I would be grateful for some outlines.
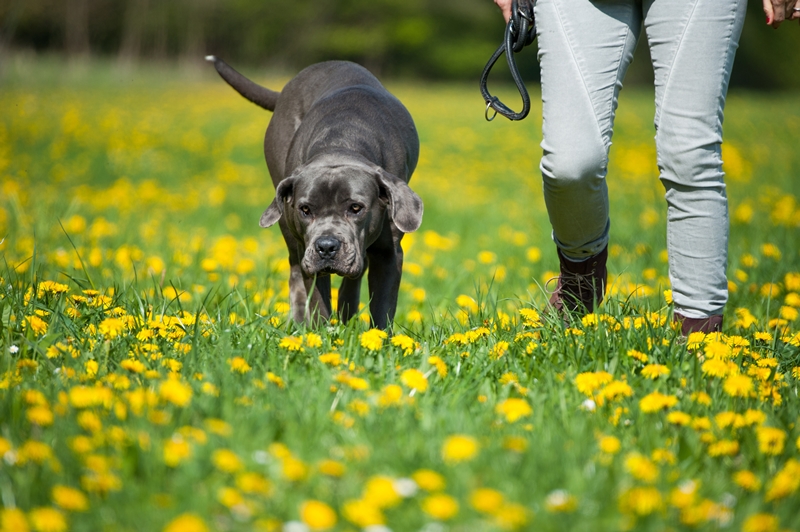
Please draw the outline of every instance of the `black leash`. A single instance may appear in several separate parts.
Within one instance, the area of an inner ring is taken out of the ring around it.
[[[486,103],[485,117],[487,121],[493,120],[498,113],[513,121],[525,119],[530,109],[530,99],[526,88],[517,67],[514,55],[533,42],[536,36],[535,23],[533,7],[535,0],[513,0],[511,16],[505,30],[504,41],[494,53],[484,68],[480,81],[480,91]],[[499,98],[490,94],[487,87],[489,73],[497,60],[505,52],[508,65],[512,76],[522,99],[523,108],[518,114],[500,101]],[[489,114],[490,108],[496,111],[490,118]]]

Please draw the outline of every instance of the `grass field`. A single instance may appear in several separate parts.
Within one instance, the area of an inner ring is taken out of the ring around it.
[[[723,152],[731,202],[730,291],[724,334],[682,338],[672,329],[664,234],[665,206],[655,164],[651,91],[623,90],[610,165],[612,236],[609,297],[599,311],[566,327],[542,318],[547,284],[557,266],[538,175],[540,106],[523,123],[485,122],[477,86],[388,83],[415,117],[422,143],[421,160],[411,184],[426,203],[422,229],[405,237],[406,263],[394,335],[370,329],[368,317],[312,330],[288,322],[288,261],[278,229],[260,230],[257,220],[274,195],[260,149],[270,115],[242,99],[216,77],[175,71],[118,71],[97,64],[78,74],[57,63],[12,68],[0,88],[0,494],[0,530],[74,531],[335,530],[395,531],[584,530],[743,530],[747,532],[800,530],[800,263],[798,253],[800,218],[800,113],[795,94],[730,94]],[[276,89],[286,78],[259,78]]]

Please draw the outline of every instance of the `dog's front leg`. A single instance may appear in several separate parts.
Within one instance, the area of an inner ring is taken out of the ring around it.
[[[337,305],[341,323],[346,323],[358,312],[360,301],[360,294],[363,275],[356,278],[343,278],[338,295],[338,301]]]
[[[290,263],[290,276],[289,280],[291,312],[295,323],[305,323],[311,326],[317,326],[321,320],[328,320],[331,314],[330,291],[330,276],[307,277],[303,273],[299,264],[294,264]]]
[[[398,241],[394,249],[368,250],[369,265],[368,270],[368,284],[370,296],[370,309],[374,327],[381,329],[386,329],[394,319],[397,303],[399,288],[402,274],[403,252]]]

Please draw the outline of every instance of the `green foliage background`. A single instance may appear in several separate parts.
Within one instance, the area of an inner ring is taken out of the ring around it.
[[[503,25],[499,12],[491,0],[267,0],[9,0],[0,4],[0,54],[8,51],[64,54],[74,60],[92,55],[113,58],[123,64],[148,60],[164,62],[198,63],[205,54],[215,54],[240,67],[295,72],[313,62],[329,59],[349,59],[363,64],[381,77],[477,80],[483,66],[502,39]],[[778,32],[765,25],[760,2],[751,0],[732,81],[734,86],[764,89],[800,87],[800,74],[795,53],[800,45],[800,32],[796,24],[785,24]],[[627,84],[648,84],[653,78],[644,38],[627,78]],[[518,58],[524,78],[530,82],[538,80],[535,43]],[[498,79],[502,79],[502,64],[498,70]]]

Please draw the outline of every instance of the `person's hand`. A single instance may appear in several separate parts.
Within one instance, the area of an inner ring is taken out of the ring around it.
[[[800,23],[800,0],[762,0],[764,12],[766,16],[766,23],[774,28],[778,28],[782,22],[789,20],[798,20]]]
[[[500,9],[507,24],[511,16],[512,0],[494,0],[494,2]],[[766,2],[770,0],[764,0]],[[800,0],[797,1],[800,2]]]

